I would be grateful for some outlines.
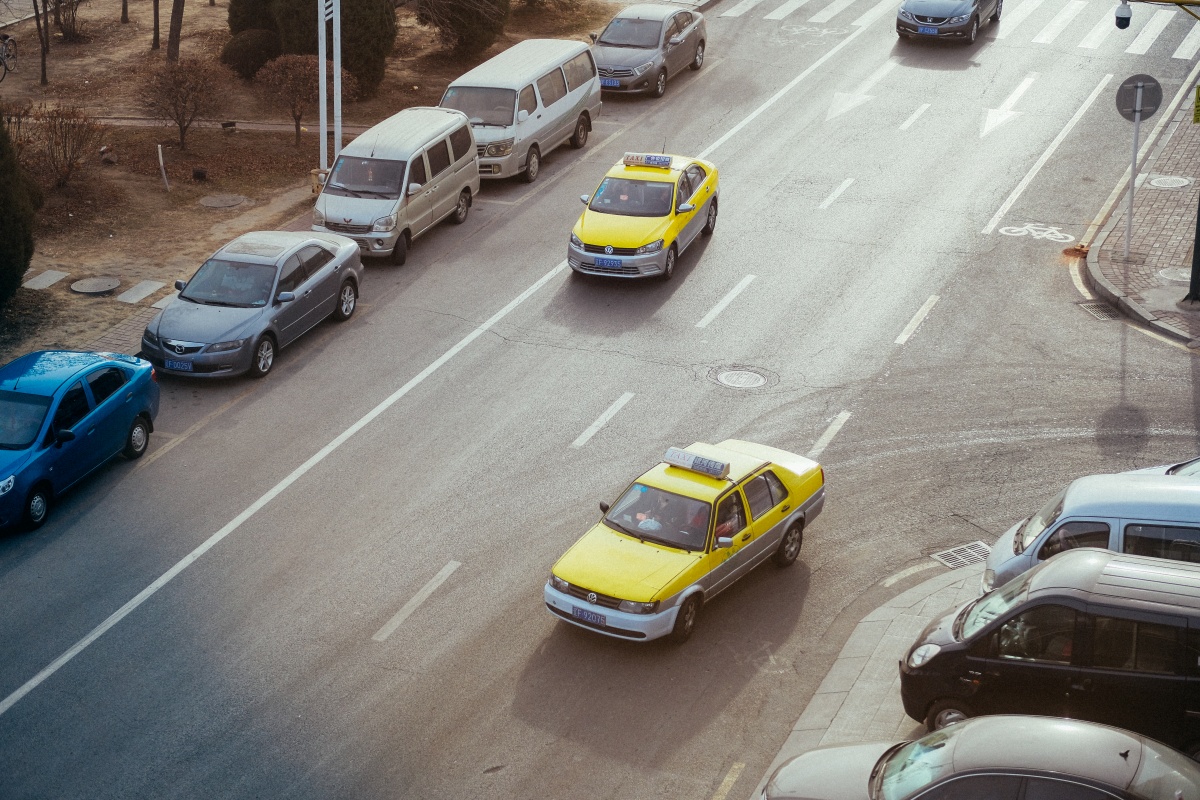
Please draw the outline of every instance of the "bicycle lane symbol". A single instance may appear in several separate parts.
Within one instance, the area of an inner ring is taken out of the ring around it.
[[[1041,225],[1036,223],[1029,223],[1020,227],[1011,226],[999,228],[999,233],[1010,236],[1024,236],[1028,235],[1035,239],[1043,239],[1057,243],[1065,243],[1073,241],[1075,237],[1061,231],[1058,227]]]

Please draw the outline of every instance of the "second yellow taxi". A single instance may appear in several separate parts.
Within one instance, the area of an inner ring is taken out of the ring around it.
[[[568,251],[568,263],[575,272],[629,278],[656,276],[663,280],[671,279],[679,256],[700,235],[712,235],[717,221],[719,186],[717,169],[711,162],[677,155],[625,153],[623,160],[610,169],[594,193],[580,197],[587,207],[572,230]]]

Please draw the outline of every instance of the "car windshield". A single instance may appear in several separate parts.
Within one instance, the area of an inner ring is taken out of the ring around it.
[[[440,103],[442,107],[458,110],[466,114],[472,125],[486,125],[506,127],[513,124],[517,92],[511,89],[476,87],[449,87]]]
[[[240,307],[265,307],[269,301],[277,270],[274,265],[253,264],[214,258],[207,261],[197,272],[178,296],[182,299],[205,305]]]
[[[872,784],[869,794],[872,800],[897,800],[917,794],[923,788],[951,773],[953,769],[952,753],[954,740],[958,734],[958,726],[951,726],[931,733],[885,754],[872,772]]]
[[[960,622],[958,636],[961,641],[968,640],[995,619],[1004,615],[1024,601],[1029,585],[1028,572],[1026,576],[1009,582],[995,591],[978,599],[966,607],[959,618]]]
[[[618,17],[612,20],[597,40],[597,44],[621,47],[646,48],[654,48],[658,46],[663,23],[658,20],[624,18]]]
[[[50,397],[4,390],[0,390],[0,449],[11,450],[22,450],[33,444],[40,430],[51,401]]]
[[[1190,758],[1170,748],[1148,739],[1143,739],[1143,757],[1129,789],[1133,794],[1152,800],[1176,800],[1181,797],[1189,798],[1200,797],[1200,767]]]
[[[651,217],[665,217],[670,214],[673,189],[673,183],[647,181],[608,177],[603,181],[589,202],[588,209],[601,213],[628,216]]]
[[[401,196],[401,187],[405,171],[406,162],[400,161],[353,157],[342,155],[337,160],[323,187],[323,193],[340,196],[396,199]]]
[[[1174,466],[1167,470],[1167,474],[1183,476],[1193,476],[1200,475],[1200,457]]]
[[[711,514],[711,504],[641,484],[637,482],[622,495],[605,516],[605,523],[616,529],[643,540],[650,541],[689,551],[702,551],[705,547]]]
[[[1022,552],[1034,542],[1040,534],[1055,522],[1062,512],[1066,488],[1048,501],[1044,507],[1027,522],[1014,538],[1014,551],[1017,555]]]

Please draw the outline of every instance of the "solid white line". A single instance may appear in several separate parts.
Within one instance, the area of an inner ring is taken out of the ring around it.
[[[898,345],[904,344],[912,335],[934,306],[939,301],[939,296],[933,294],[916,313],[914,316],[896,339],[894,343]]]
[[[1028,17],[1041,5],[1044,0],[1026,0],[1021,5],[1005,14],[1002,20],[1000,28],[995,35],[995,39],[1004,39],[1014,31],[1018,25]]]
[[[912,575],[937,566],[942,566],[939,562],[931,560],[927,563],[919,564],[901,571],[889,577],[882,582],[882,587],[889,587],[902,580]]]
[[[1172,58],[1189,60],[1193,58],[1200,49],[1200,21],[1197,21],[1187,35],[1173,54]]]
[[[788,0],[773,11],[765,16],[764,19],[769,20],[781,20],[808,2],[810,0]]]
[[[733,786],[745,767],[744,763],[737,762],[732,765],[729,771],[713,796],[711,800],[725,800]]]
[[[1116,26],[1110,16],[1106,14],[1099,20],[1088,34],[1080,43],[1077,47],[1092,49],[1097,49]]]
[[[374,641],[383,642],[460,566],[460,562],[451,560],[420,590],[376,633],[371,637]]]
[[[572,443],[572,447],[579,448],[585,444],[617,414],[636,394],[627,391],[606,410]]]
[[[1170,22],[1175,13],[1174,9],[1157,10],[1150,20],[1130,46],[1126,49],[1124,53],[1142,55],[1146,53]]]
[[[757,277],[753,275],[747,275],[698,322],[695,327],[700,328],[705,328]]]
[[[830,20],[839,13],[851,5],[856,0],[836,0],[824,9],[813,16],[808,21],[812,23],[823,23]]]
[[[359,431],[402,398],[565,269],[568,263],[564,260],[485,322],[475,328],[464,338],[326,445],[208,539],[192,551],[32,678],[0,702],[1,715],[143,603],[270,502]]]
[[[851,412],[847,411],[842,411],[835,418],[814,445],[812,449],[808,452],[807,457],[813,459],[820,455],[833,439],[842,427],[851,416]]]
[[[919,106],[908,119],[900,126],[899,130],[907,130],[930,106],[929,102]]]
[[[1033,42],[1041,44],[1051,44],[1080,12],[1086,7],[1087,3],[1083,0],[1073,0],[1056,14],[1054,18],[1034,37]]]
[[[735,17],[740,16],[758,4],[763,0],[741,0],[743,1],[719,16],[724,17]]]
[[[843,193],[854,183],[854,178],[848,178],[838,187],[819,205],[818,209],[826,209]]]
[[[895,0],[882,0],[878,4],[863,14],[851,23],[854,26],[862,27],[870,24],[887,12],[892,11],[896,8]]]
[[[990,234],[1053,154],[1057,148],[1079,121],[1102,91],[1113,78],[1113,74],[1106,74],[1084,102],[1009,196],[982,231],[983,235]]]

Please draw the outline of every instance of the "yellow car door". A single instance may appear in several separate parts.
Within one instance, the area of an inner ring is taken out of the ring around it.
[[[711,566],[702,584],[709,596],[716,594],[732,583],[743,570],[746,553],[744,548],[754,539],[748,523],[745,502],[741,492],[735,488],[718,500],[713,534],[705,561]],[[727,547],[720,547],[717,539],[725,539],[731,544]]]
[[[783,536],[791,507],[787,491],[778,477],[769,468],[746,480],[743,486],[750,512],[751,522],[752,542],[748,544],[748,559],[751,566],[759,563],[776,551]]]

